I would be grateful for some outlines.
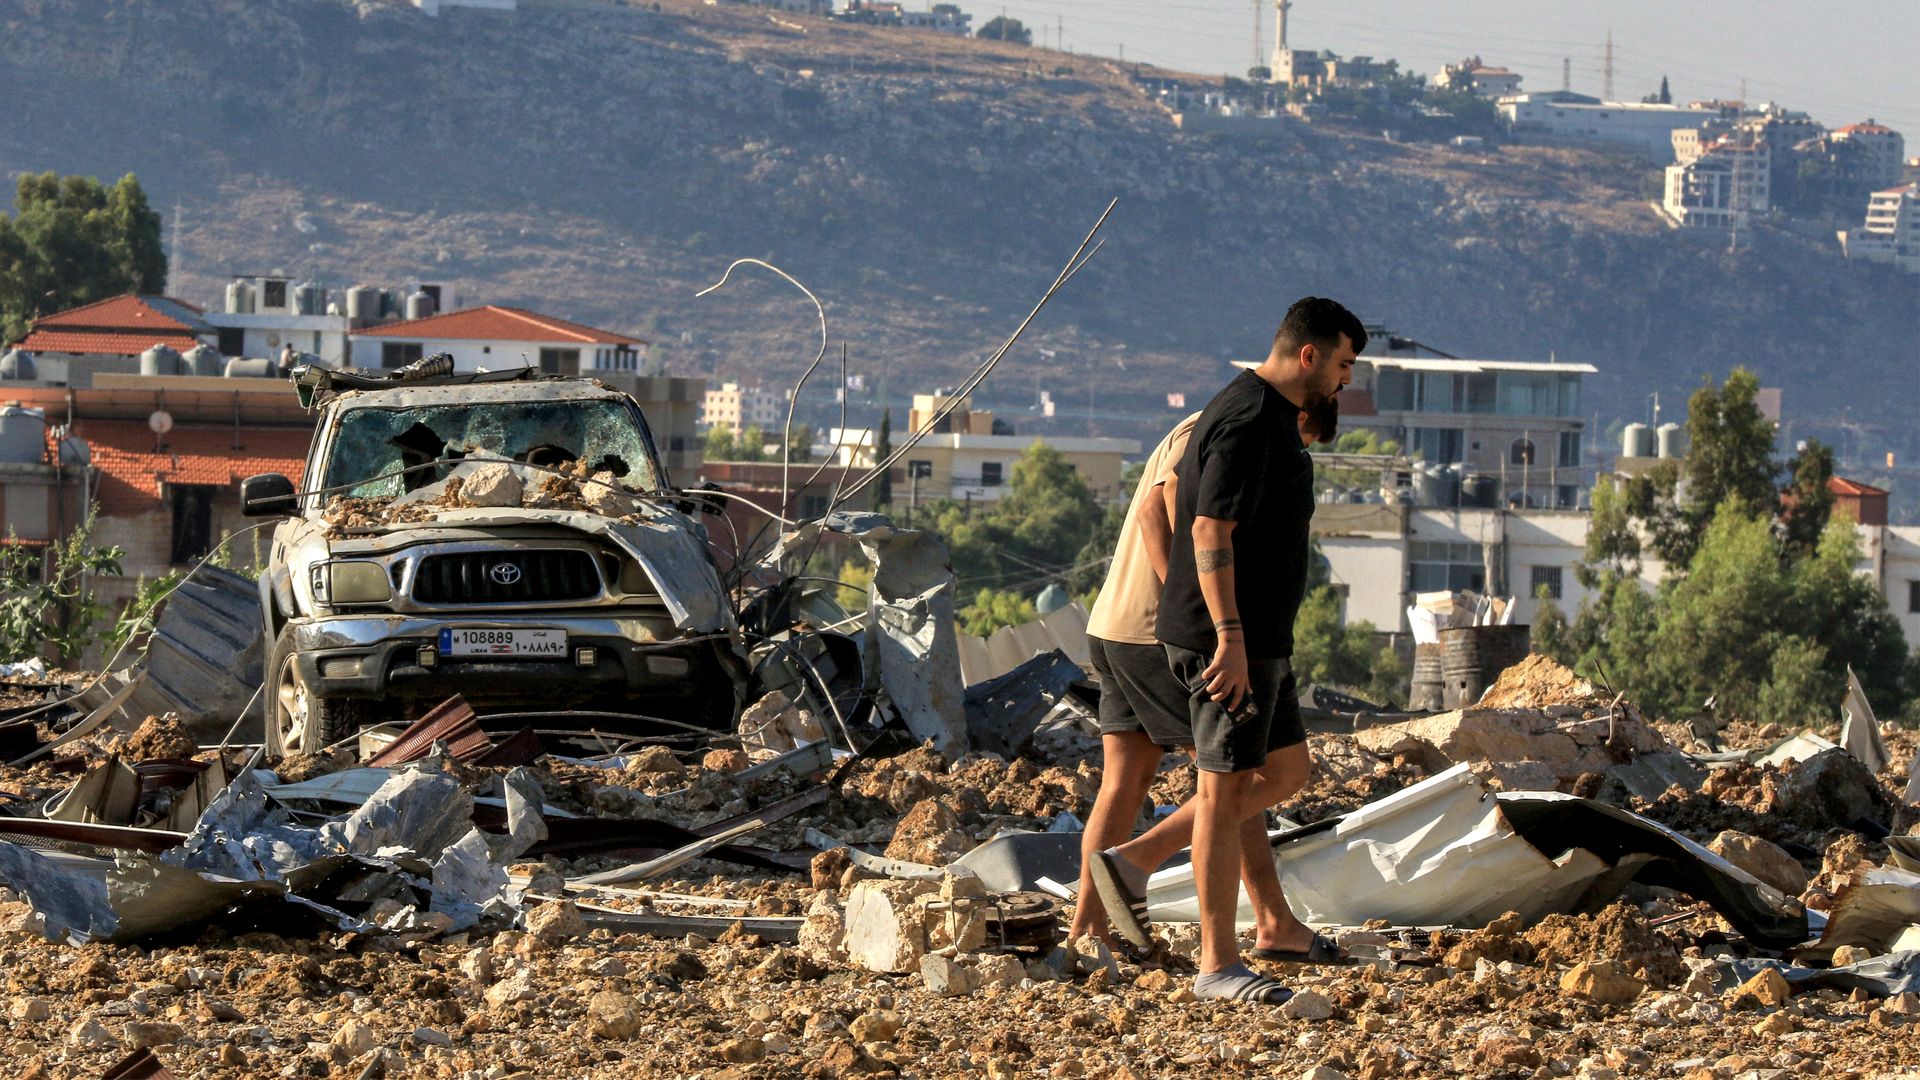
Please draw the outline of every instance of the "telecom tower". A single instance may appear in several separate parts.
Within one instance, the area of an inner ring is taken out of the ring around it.
[[[1607,33],[1605,45],[1603,71],[1603,100],[1609,102],[1616,100],[1614,94],[1614,47],[1609,26]]]

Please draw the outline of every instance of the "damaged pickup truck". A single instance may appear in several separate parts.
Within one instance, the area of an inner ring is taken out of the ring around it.
[[[541,376],[537,371],[411,376],[306,368],[294,372],[303,401],[321,411],[299,489],[279,474],[251,477],[241,487],[243,513],[287,517],[275,528],[259,591],[265,617],[266,739],[271,755],[313,752],[374,723],[409,719],[457,691],[476,705],[538,713],[577,708],[628,714],[631,722],[610,724],[634,732],[730,729],[739,713],[746,675],[732,606],[708,549],[705,529],[678,507],[645,418],[632,398],[595,380]]]

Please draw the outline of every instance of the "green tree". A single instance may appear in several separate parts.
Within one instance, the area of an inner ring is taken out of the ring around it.
[[[41,553],[17,544],[0,545],[0,662],[15,662],[35,656],[70,663],[77,662],[97,637],[98,625],[108,612],[93,590],[93,577],[121,575],[122,549],[92,543],[96,512],[91,508],[87,516],[62,540],[46,548],[43,557],[51,562],[43,567]]]
[[[1780,528],[1783,545],[1788,558],[1799,559],[1815,554],[1828,524],[1833,504],[1833,495],[1828,485],[1834,475],[1834,455],[1832,449],[1814,440],[1808,440],[1787,467],[1789,483],[1781,502]]]
[[[1757,408],[1758,378],[1745,368],[1736,368],[1717,390],[1708,379],[1689,399],[1688,427],[1689,447],[1681,467],[1684,481],[1665,497],[1677,505],[1678,527],[1656,537],[1654,550],[1670,565],[1689,564],[1706,530],[1724,504],[1737,500],[1756,512],[1770,516],[1778,510],[1778,493],[1775,486],[1779,468],[1772,456],[1775,427]]]
[[[984,39],[999,40],[1025,45],[1031,45],[1031,32],[1020,20],[1002,16],[996,16],[984,24],[976,33],[976,37]]]
[[[884,408],[874,445],[875,463],[884,462],[892,454],[891,435],[891,419],[890,408]],[[891,468],[887,468],[875,481],[875,506],[883,509],[891,506],[893,495]]]
[[[787,441],[789,459],[793,462],[811,462],[814,436],[812,426],[803,424],[795,424]]]
[[[131,292],[159,293],[166,288],[167,270],[161,239],[161,218],[150,206],[136,178],[130,173],[108,188],[92,177],[59,176],[51,172],[19,177],[12,217],[0,215],[0,340],[18,340],[35,317]]]
[[[755,462],[766,460],[767,435],[758,425],[750,425],[741,430],[735,441],[736,461]]]
[[[978,637],[987,637],[999,628],[1025,624],[1038,618],[1038,614],[1031,599],[1012,591],[987,589],[981,589],[975,596],[974,602],[958,612],[963,631]]]
[[[710,461],[731,461],[738,460],[736,442],[732,431],[724,427],[714,426],[707,431],[704,443],[704,457]]]
[[[1293,671],[1302,683],[1345,689],[1390,706],[1404,701],[1405,666],[1391,648],[1382,645],[1373,624],[1363,621],[1344,623],[1339,595],[1329,585],[1313,589],[1303,601],[1294,625]]]

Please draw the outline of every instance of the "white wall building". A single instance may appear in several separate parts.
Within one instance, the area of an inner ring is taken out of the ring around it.
[[[1766,144],[1744,144],[1725,139],[1708,145],[1690,161],[1665,168],[1665,188],[1661,209],[1677,226],[1728,229],[1736,223],[1744,227],[1752,215],[1765,215],[1770,207],[1771,150]],[[1674,144],[1676,151],[1686,150],[1676,130]]]
[[[647,341],[512,307],[487,305],[352,332],[350,339],[351,366],[366,368],[395,368],[443,352],[453,356],[456,371],[497,370],[531,366],[549,373],[571,375],[601,371],[634,373],[642,369]]]
[[[1835,141],[1861,146],[1870,164],[1865,179],[1874,184],[1896,184],[1902,179],[1905,150],[1904,138],[1900,133],[1870,119],[1866,122],[1847,125],[1833,131],[1831,137]]]
[[[1548,137],[1609,143],[1640,150],[1656,163],[1665,165],[1674,161],[1672,135],[1674,129],[1695,127],[1723,115],[1721,109],[1701,106],[1640,103],[1604,102],[1582,95],[1557,91],[1514,95],[1503,99],[1497,104],[1504,119],[1515,133],[1531,133]]]
[[[517,0],[411,0],[412,4],[428,16],[438,16],[443,10],[457,8],[468,8],[486,10],[511,12],[517,10]]]
[[[1920,273],[1920,181],[1876,192],[1870,197],[1864,225],[1837,233],[1846,257],[1891,264],[1907,272]]]
[[[1443,89],[1468,92],[1490,100],[1496,100],[1518,94],[1522,76],[1505,68],[1490,67],[1483,64],[1479,56],[1473,56],[1457,64],[1446,64],[1434,80],[1435,85]]]
[[[725,382],[719,388],[705,390],[701,419],[703,429],[722,428],[738,436],[748,427],[759,427],[763,433],[774,435],[784,426],[788,398],[784,394],[759,387],[745,387],[733,382]]]

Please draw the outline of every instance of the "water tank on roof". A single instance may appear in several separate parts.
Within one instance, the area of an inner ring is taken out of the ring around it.
[[[1057,583],[1050,583],[1038,596],[1035,601],[1035,610],[1042,615],[1047,615],[1068,605],[1072,601],[1066,590]]]
[[[351,320],[374,320],[381,316],[381,298],[378,290],[362,285],[356,285],[346,290],[345,308],[347,317]]]
[[[183,354],[181,359],[184,373],[197,376],[217,377],[224,373],[225,359],[218,349],[202,342]]]
[[[1418,506],[1454,506],[1458,500],[1458,475],[1436,465],[1413,469],[1412,477],[1414,502]]]
[[[182,359],[180,353],[171,347],[163,344],[155,344],[143,352],[140,359],[140,373],[144,376],[155,376],[159,375],[174,376],[182,373]]]
[[[42,463],[45,459],[46,422],[44,413],[40,410],[9,406],[0,408],[0,463]]]
[[[405,303],[405,317],[409,320],[415,320],[429,317],[435,314],[435,301],[431,295],[422,291],[417,291],[407,296]]]
[[[1468,475],[1462,480],[1460,502],[1462,506],[1474,508],[1493,508],[1498,505],[1499,495],[1499,482],[1493,475],[1475,473]]]
[[[1654,434],[1648,425],[1635,422],[1625,426],[1622,437],[1622,457],[1654,457]]]
[[[15,349],[0,355],[0,380],[19,381],[33,380],[37,378],[37,369],[32,355],[23,350]]]
[[[1669,422],[1660,425],[1656,430],[1657,453],[1660,458],[1679,458],[1685,455],[1687,448],[1687,432],[1680,424]]]
[[[273,361],[263,358],[235,358],[227,361],[224,371],[225,377],[273,377],[277,375],[277,364]]]
[[[226,287],[226,308],[229,313],[242,314],[251,314],[255,312],[255,292],[252,285],[244,281],[233,281]]]
[[[89,465],[91,461],[90,445],[78,436],[68,435],[60,440],[58,446],[59,461],[62,466],[77,467]]]
[[[293,313],[300,315],[314,315],[319,313],[319,291],[312,283],[302,282],[293,286],[291,291]]]

